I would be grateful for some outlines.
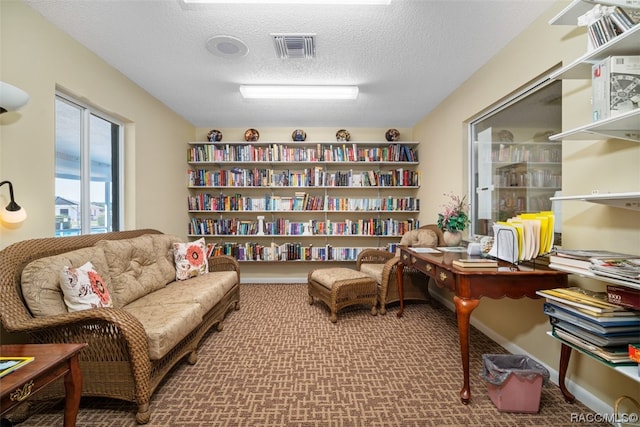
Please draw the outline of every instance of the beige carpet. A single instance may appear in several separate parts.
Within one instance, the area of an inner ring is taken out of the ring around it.
[[[308,304],[306,286],[301,284],[241,285],[241,309],[228,315],[222,332],[212,331],[203,341],[196,366],[180,363],[152,397],[150,426],[367,426],[571,426],[571,414],[585,414],[589,412],[582,404],[566,404],[556,385],[543,388],[539,414],[500,413],[488,397],[482,375],[482,353],[505,353],[502,348],[475,329],[471,330],[471,379],[472,403],[463,406],[458,398],[462,380],[455,315],[438,303],[407,305],[403,319],[396,318],[397,307],[392,307],[387,315],[372,317],[367,308],[351,308],[340,312],[336,325],[329,322],[329,312],[322,303]],[[135,406],[120,401],[83,398],[77,426],[135,426]],[[34,414],[19,426],[62,426],[61,405]]]

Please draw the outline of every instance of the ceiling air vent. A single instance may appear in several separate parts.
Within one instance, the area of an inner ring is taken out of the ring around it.
[[[273,37],[276,54],[280,59],[299,58],[315,58],[315,34],[270,34]]]

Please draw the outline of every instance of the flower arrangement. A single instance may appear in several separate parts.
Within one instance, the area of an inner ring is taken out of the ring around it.
[[[444,211],[438,214],[437,226],[440,230],[454,232],[463,231],[469,223],[468,210],[468,205],[465,201],[467,196],[460,197],[452,193],[448,194],[443,194],[449,197],[450,201],[444,205]]]

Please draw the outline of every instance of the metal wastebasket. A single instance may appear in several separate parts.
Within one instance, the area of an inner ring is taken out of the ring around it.
[[[483,354],[483,376],[487,383],[488,392],[489,396],[499,411],[514,412],[537,413],[539,409],[540,399],[543,385],[547,384],[549,377],[549,371],[542,365],[526,355],[500,354]]]

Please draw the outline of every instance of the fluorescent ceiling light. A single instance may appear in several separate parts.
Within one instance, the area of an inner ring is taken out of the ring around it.
[[[181,0],[186,4],[237,4],[241,3],[248,4],[322,4],[345,5],[349,4],[364,5],[389,5],[392,0],[234,0]]]
[[[268,86],[262,85],[240,85],[240,92],[244,98],[265,99],[332,99],[336,100],[357,99],[359,91],[358,86],[300,86],[286,85],[282,86],[272,85]]]

